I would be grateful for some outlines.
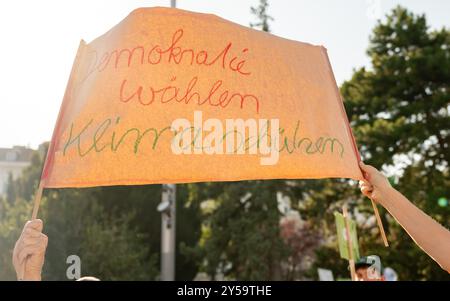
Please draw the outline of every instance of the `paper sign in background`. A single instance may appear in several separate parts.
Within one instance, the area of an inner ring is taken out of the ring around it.
[[[339,248],[341,258],[349,260],[350,259],[348,241],[346,232],[345,219],[343,215],[337,212],[334,212],[337,232]],[[353,259],[356,260],[360,258],[359,250],[357,234],[356,225],[355,221],[348,218],[349,228],[349,234],[351,238],[352,247],[353,255]]]

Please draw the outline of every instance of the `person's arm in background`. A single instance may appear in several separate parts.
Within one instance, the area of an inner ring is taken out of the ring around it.
[[[450,273],[450,231],[445,228],[410,202],[406,197],[392,187],[387,179],[375,168],[361,162],[359,167],[364,171],[366,181],[360,181],[360,187],[363,194],[380,204],[390,213],[412,238],[416,244],[434,260],[445,270]]]
[[[18,280],[41,281],[41,273],[44,262],[46,247],[47,247],[48,239],[46,235],[42,233],[43,225],[42,220],[36,219],[37,220],[28,221],[25,225],[21,234],[15,245],[13,253],[13,263],[17,276]]]

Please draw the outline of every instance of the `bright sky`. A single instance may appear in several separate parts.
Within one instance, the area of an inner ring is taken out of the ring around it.
[[[90,41],[108,30],[124,18],[135,8],[149,6],[170,6],[170,0],[148,1],[126,0],[45,0],[35,1],[16,0],[12,1],[0,1],[0,35],[2,42],[0,49],[0,147],[10,147],[14,145],[28,145],[35,148],[42,142],[50,139],[65,89],[71,67],[80,39]],[[368,38],[375,23],[375,18],[381,17],[398,4],[405,6],[416,13],[425,13],[429,22],[433,28],[450,27],[450,1],[440,0],[347,0],[343,1],[325,0],[270,0],[269,12],[275,19],[271,26],[274,34],[283,37],[325,46],[328,50],[338,84],[351,77],[352,69],[370,64],[365,54],[368,43]],[[200,12],[212,13],[224,18],[243,25],[256,20],[250,13],[250,7],[258,4],[260,0],[177,0],[178,8]]]

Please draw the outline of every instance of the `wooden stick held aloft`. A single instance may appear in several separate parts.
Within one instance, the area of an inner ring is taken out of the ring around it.
[[[43,181],[40,181],[38,188],[35,194],[34,201],[34,205],[31,220],[33,220],[37,218],[37,216],[44,187],[44,185]],[[29,257],[25,258],[24,263],[22,267],[22,270],[20,271],[18,276],[19,280],[23,280],[25,275],[25,270],[28,259],[28,258]]]
[[[377,222],[378,227],[385,247],[389,247],[389,245],[385,232],[384,227],[382,223],[378,209],[376,203],[373,199],[369,198],[371,201],[374,212]],[[367,173],[362,170],[361,171],[365,179],[369,178],[368,177]]]
[[[389,245],[382,222],[380,216],[377,206],[374,200],[371,199],[372,206],[375,214],[379,230],[385,247],[389,247]]]
[[[43,191],[44,187],[44,185],[43,181],[40,181],[39,186],[35,194],[34,201],[34,205],[31,219],[33,220],[37,218],[37,216]]]

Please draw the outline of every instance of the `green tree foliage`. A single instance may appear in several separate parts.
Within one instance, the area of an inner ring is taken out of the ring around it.
[[[12,265],[12,253],[16,240],[20,235],[24,224],[27,220],[32,208],[30,202],[23,199],[16,199],[11,203],[5,199],[0,197],[0,280],[16,280],[16,274]]]
[[[280,235],[279,223],[281,215],[277,207],[276,193],[282,189],[283,181],[243,181],[226,183],[206,184],[201,188],[203,195],[196,195],[193,200],[202,200],[209,199],[209,208],[204,209],[204,230],[202,240],[193,256],[203,259],[205,265],[204,270],[214,279],[217,274],[222,274],[228,279],[251,280],[275,280],[281,278],[281,261],[288,256],[288,250]]]
[[[416,16],[399,6],[387,18],[386,22],[377,24],[370,40],[368,54],[372,61],[372,70],[361,69],[356,71],[352,79],[342,85],[342,93],[346,101],[346,106],[359,143],[363,146],[363,154],[377,165],[392,163],[394,156],[402,154],[410,156],[420,154],[418,161],[426,163],[430,168],[424,170],[429,176],[437,172],[442,175],[443,167],[447,167],[450,159],[449,132],[450,118],[449,114],[450,52],[450,34],[448,30],[430,31],[427,25],[425,16]]]
[[[263,31],[268,32],[270,32],[270,27],[269,22],[274,20],[274,18],[269,15],[268,12],[268,7],[269,5],[268,0],[260,0],[259,6],[255,7],[251,7],[251,13],[257,17],[258,21],[249,25],[253,28],[258,28]]]
[[[89,191],[70,189],[61,189],[49,192],[41,208],[41,217],[45,223],[45,232],[50,238],[47,252],[43,278],[47,280],[65,280],[67,267],[66,258],[70,255],[80,256],[82,276],[94,276],[104,280],[148,280],[155,279],[158,273],[156,258],[157,254],[151,253],[148,247],[149,236],[139,231],[132,226],[133,212],[128,210],[119,217],[109,215],[104,206],[104,202],[100,202],[89,195]]]
[[[100,187],[80,189],[45,189],[38,217],[44,220],[44,232],[48,235],[49,240],[43,274],[44,280],[66,280],[66,271],[68,267],[66,260],[69,255],[78,255],[81,260],[81,276],[91,275],[104,280],[153,280],[158,278],[159,270],[160,234],[161,220],[156,208],[161,198],[161,190],[160,185]],[[24,224],[30,217],[32,209],[32,196],[37,186],[42,168],[43,156],[36,152],[31,165],[24,170],[22,177],[10,183],[10,189],[15,192],[15,200],[0,200],[0,279],[16,279],[11,262],[12,250]],[[187,190],[186,185],[178,185],[177,240],[186,247],[196,245],[200,235],[199,209],[194,206],[186,206]],[[176,260],[177,264],[176,277],[181,280],[189,280],[196,276],[198,267],[196,262],[182,254],[177,247]]]
[[[341,88],[349,118],[363,157],[367,162],[379,168],[384,167],[395,166],[398,182],[395,187],[419,207],[446,227],[450,219],[449,208],[438,207],[437,198],[450,195],[449,162],[449,151],[450,47],[450,32],[444,28],[440,30],[430,30],[423,15],[415,15],[398,6],[387,17],[376,26],[370,39],[368,54],[372,62],[372,67],[356,70],[351,80],[344,83]],[[386,226],[391,246],[385,249],[380,243],[379,234],[375,227],[360,227],[360,244],[364,254],[377,254],[381,256],[384,265],[393,267],[399,274],[401,280],[423,280],[427,279],[448,280],[449,276],[413,242],[401,227],[385,213],[383,219]],[[371,212],[368,205],[358,194],[353,195],[350,190],[347,197],[363,213]],[[316,266],[325,265],[333,269],[329,257],[332,252],[323,249],[318,252]],[[340,269],[337,274],[343,276],[349,271]],[[331,242],[330,247],[335,248],[335,244]]]

